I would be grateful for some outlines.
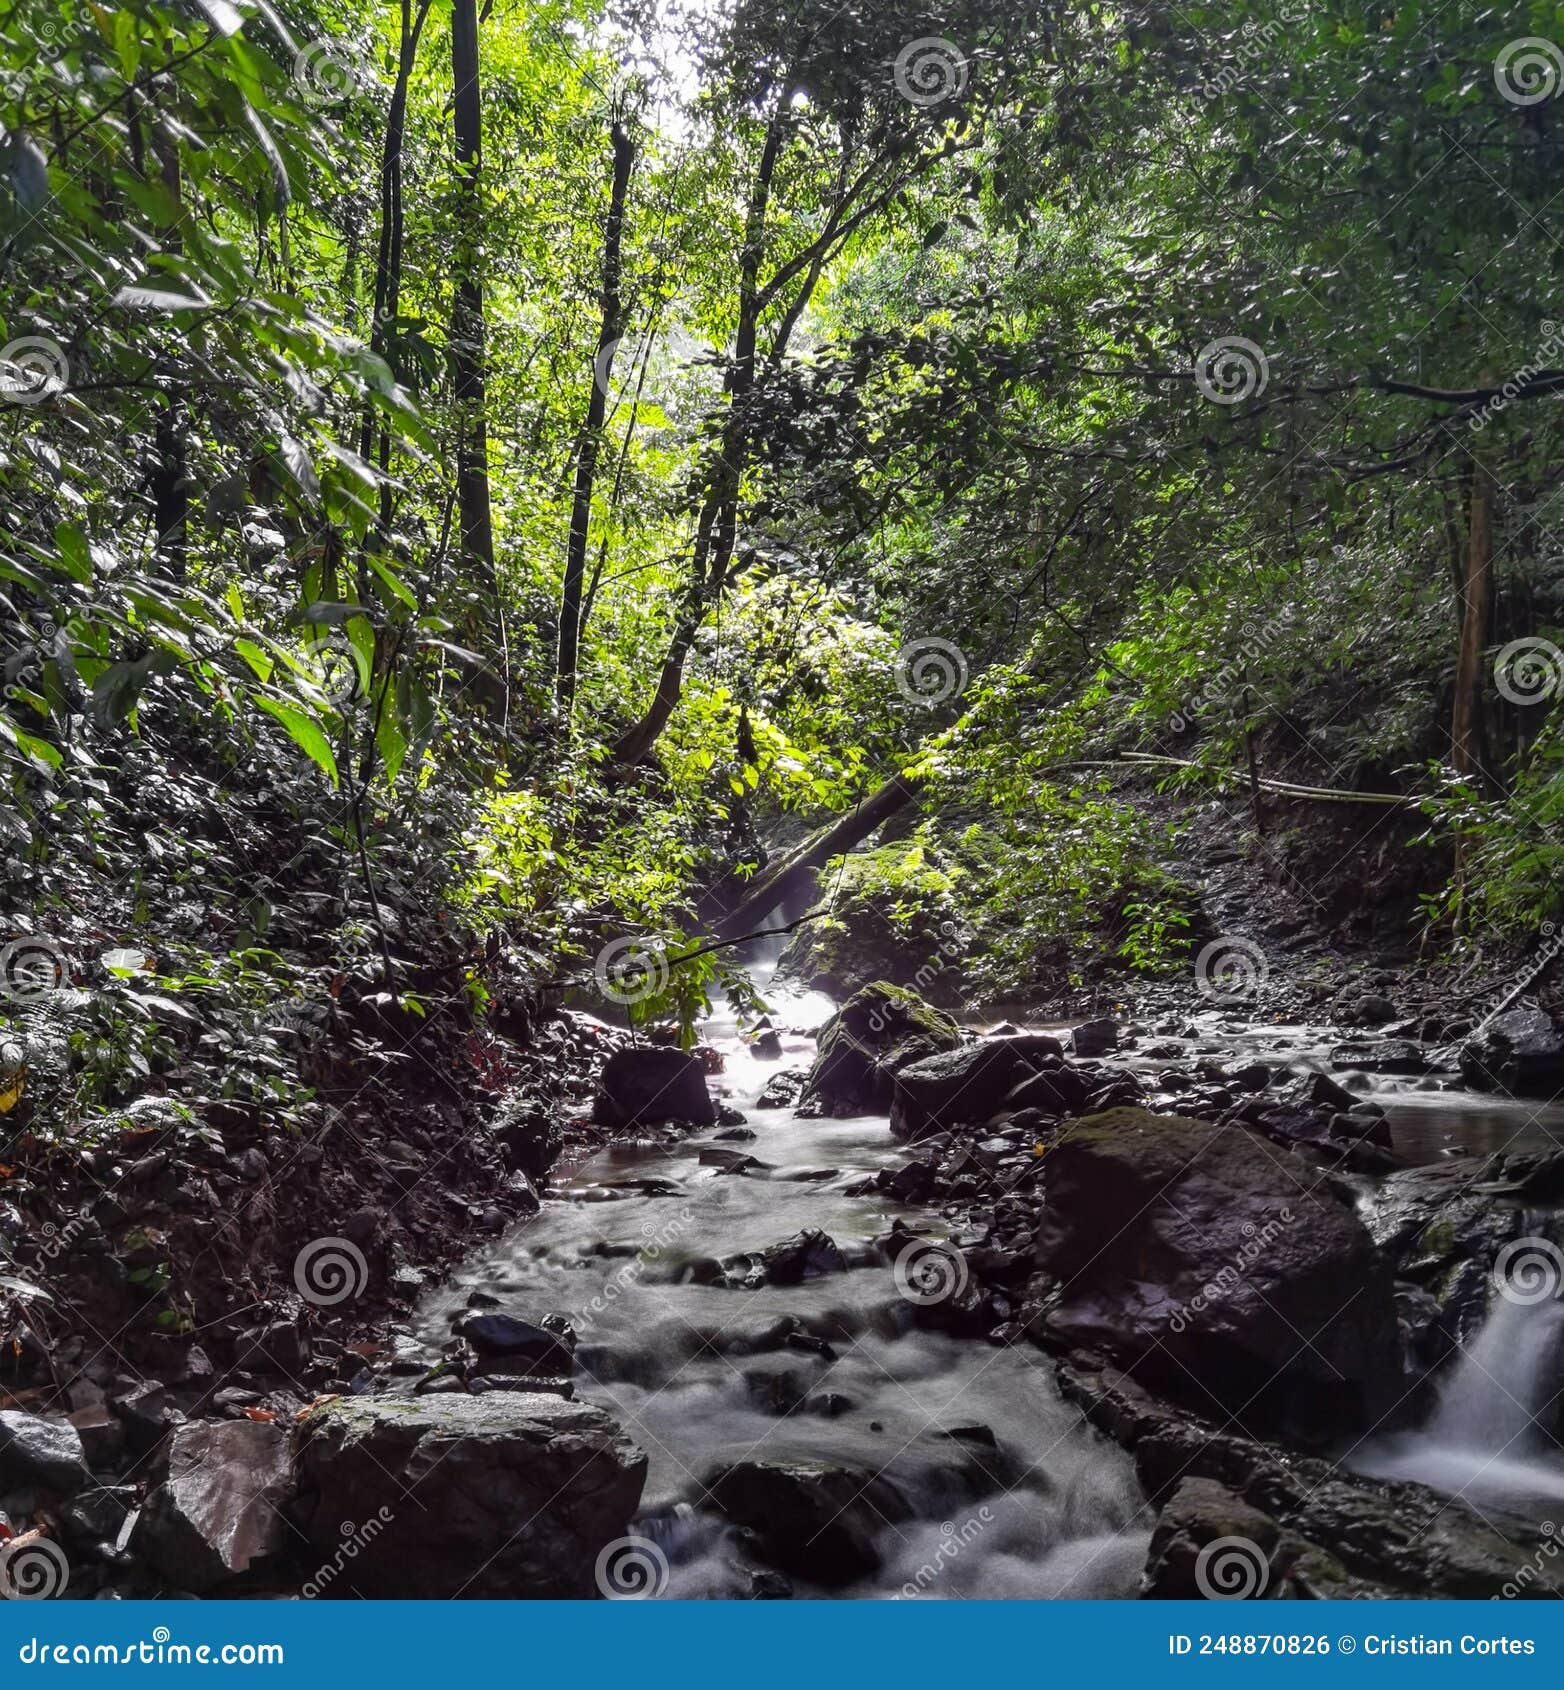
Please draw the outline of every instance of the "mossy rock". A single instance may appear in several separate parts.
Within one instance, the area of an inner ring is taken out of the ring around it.
[[[878,980],[856,992],[823,1029],[818,1041],[819,1053],[804,1086],[803,1100],[821,1112],[843,1116],[863,1112],[889,1112],[896,1072],[920,1059],[959,1047],[963,1034],[953,1018],[926,1002],[915,990]]]

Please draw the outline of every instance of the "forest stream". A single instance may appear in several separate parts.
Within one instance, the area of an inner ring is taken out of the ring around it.
[[[637,1531],[660,1549],[668,1568],[660,1593],[670,1598],[750,1596],[746,1533],[711,1504],[710,1475],[759,1454],[889,1480],[906,1508],[877,1509],[865,1490],[874,1569],[829,1589],[794,1576],[796,1596],[987,1598],[1127,1597],[1139,1593],[1154,1518],[1127,1454],[1087,1424],[1060,1392],[1051,1360],[1030,1346],[994,1346],[919,1326],[918,1297],[872,1242],[903,1224],[931,1242],[924,1270],[955,1272],[963,1239],[922,1210],[861,1189],[865,1178],[901,1160],[883,1114],[824,1120],[791,1108],[755,1107],[771,1076],[814,1059],[815,1033],[837,1007],[821,993],[773,990],[765,963],[752,970],[781,1032],[780,1051],[760,1060],[731,1017],[705,1021],[700,1036],[724,1063],[711,1089],[749,1123],[696,1131],[674,1143],[618,1142],[594,1155],[559,1184],[556,1201],[469,1260],[419,1307],[415,1330],[430,1363],[466,1311],[500,1306],[563,1315],[578,1334],[576,1395],[611,1412],[650,1457]],[[1426,1427],[1341,1447],[1346,1466],[1538,1518],[1564,1502],[1564,1463],[1546,1453],[1534,1422],[1559,1352],[1560,1303],[1524,1306],[1497,1298],[1480,1335],[1450,1374]],[[1559,1147],[1564,1110],[1469,1094],[1456,1083],[1356,1074],[1348,1082],[1383,1107],[1404,1160],[1428,1165],[1455,1154]],[[1186,1051],[1308,1076],[1327,1069],[1330,1028],[1247,1024],[1209,1013],[1187,1027]],[[703,1275],[701,1264],[735,1259],[807,1233],[836,1241],[850,1271],[805,1265],[800,1283],[735,1290]],[[1168,1067],[1166,1043],[1159,1059],[1122,1057],[1151,1087]]]

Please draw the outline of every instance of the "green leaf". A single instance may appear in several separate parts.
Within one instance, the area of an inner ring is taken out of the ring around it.
[[[314,719],[293,707],[262,696],[257,698],[259,705],[280,722],[294,741],[328,777],[335,788],[340,782],[335,758],[326,735]]]
[[[86,537],[79,528],[69,524],[59,524],[55,530],[55,539],[59,560],[67,574],[74,580],[82,584],[92,584],[93,572],[90,551]]]

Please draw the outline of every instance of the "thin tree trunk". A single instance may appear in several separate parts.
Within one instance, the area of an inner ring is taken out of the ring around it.
[[[623,771],[643,759],[666,727],[682,695],[684,665],[707,613],[727,588],[736,540],[739,497],[753,442],[748,402],[754,385],[759,311],[759,271],[764,248],[772,182],[781,152],[790,104],[785,97],[770,123],[747,209],[734,353],[727,380],[728,420],[710,464],[691,560],[690,580],[647,712],[615,743],[612,761]]]
[[[623,332],[624,315],[620,293],[623,221],[636,148],[624,126],[616,120],[611,131],[613,158],[609,209],[604,233],[600,327],[588,404],[578,450],[560,610],[556,685],[560,704],[568,719],[576,692],[582,612],[582,591],[588,548],[593,491],[615,348]]]
[[[395,364],[388,356],[400,311],[400,288],[404,230],[402,195],[402,169],[410,80],[431,0],[421,0],[415,16],[410,0],[402,0],[397,74],[389,107],[381,157],[379,191],[379,221],[370,340],[371,351]],[[382,535],[390,528],[392,495],[389,480],[391,448],[390,429],[381,425],[376,443],[376,413],[373,405],[366,405],[360,432],[360,455],[368,462],[375,456],[383,478],[379,496],[379,524]]]
[[[1481,674],[1490,614],[1492,578],[1494,482],[1490,471],[1479,461],[1473,467],[1459,653],[1452,719],[1452,761],[1457,772],[1465,777],[1482,777],[1481,703]]]
[[[486,591],[495,592],[496,581],[487,455],[484,300],[476,242],[482,219],[479,191],[481,168],[481,91],[476,0],[452,0],[453,105],[456,164],[465,203],[456,258],[456,283],[452,335],[452,362],[458,415],[457,496],[461,551],[472,572]]]

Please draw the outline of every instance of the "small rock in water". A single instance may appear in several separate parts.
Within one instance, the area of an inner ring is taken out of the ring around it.
[[[1118,1048],[1118,1030],[1116,1022],[1107,1017],[1086,1023],[1072,1030],[1070,1034],[1072,1050],[1077,1057],[1086,1058],[1106,1054]]]

